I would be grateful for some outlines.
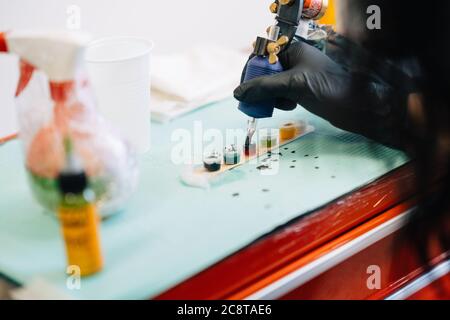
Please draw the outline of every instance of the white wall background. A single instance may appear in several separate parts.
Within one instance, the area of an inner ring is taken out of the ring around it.
[[[70,5],[77,5],[81,10],[81,29],[91,33],[95,36],[120,35],[133,35],[142,36],[152,39],[156,44],[156,50],[162,52],[202,42],[209,42],[220,43],[235,47],[242,47],[250,45],[257,34],[262,33],[270,23],[272,16],[267,9],[272,0],[0,0],[0,30],[15,28],[65,28],[68,15],[66,11]]]
[[[80,7],[80,26],[82,31],[89,32],[95,37],[99,37],[115,35],[131,35],[145,37],[152,40],[155,44],[155,53],[162,53],[175,51],[181,48],[204,43],[214,43],[237,49],[248,48],[254,40],[256,35],[262,34],[266,28],[274,20],[268,9],[272,0],[0,0],[0,30],[20,29],[25,28],[48,28],[65,29],[70,15],[67,11],[72,4]],[[17,81],[16,76],[11,70],[11,59],[0,56],[0,137],[13,126],[11,87],[9,83]]]

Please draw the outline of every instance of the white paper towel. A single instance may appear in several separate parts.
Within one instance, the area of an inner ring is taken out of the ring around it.
[[[182,52],[166,55],[154,56],[152,66],[152,97],[151,108],[153,121],[165,122],[204,106],[231,96],[235,87],[239,84],[242,71],[248,57],[246,53],[218,46],[206,45],[186,50]]]

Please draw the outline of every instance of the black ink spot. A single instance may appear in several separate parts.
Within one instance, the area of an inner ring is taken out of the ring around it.
[[[292,160],[293,164],[294,163],[298,160]]]
[[[319,156],[316,156],[315,159],[319,159]]]
[[[309,155],[307,154],[303,157],[309,157]]]
[[[239,197],[240,194],[238,193],[234,193],[233,192],[232,197]]]
[[[266,193],[270,191],[269,189],[262,189],[262,192]]]
[[[284,150],[288,150],[290,148],[285,147]]]
[[[261,171],[261,170],[265,170],[270,168],[270,166],[268,165],[260,165],[262,166],[258,166],[257,169]]]
[[[333,179],[337,178],[335,176],[331,176],[332,180]]]
[[[321,169],[319,167],[315,167],[316,170]]]
[[[290,152],[293,154],[297,153],[296,152],[295,150]]]
[[[295,166],[290,166],[290,168],[295,168]]]

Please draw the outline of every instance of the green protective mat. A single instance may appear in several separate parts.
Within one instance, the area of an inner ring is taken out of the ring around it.
[[[374,180],[409,161],[403,153],[386,148],[360,137],[337,129],[300,108],[291,112],[277,112],[274,118],[266,120],[261,126],[277,125],[284,119],[306,119],[316,127],[316,131],[288,145],[288,150],[281,149],[279,174],[272,176],[265,176],[255,169],[256,164],[247,164],[224,175],[222,181],[209,190],[186,187],[178,179],[182,168],[171,163],[170,156],[172,147],[171,134],[177,127],[192,130],[194,121],[202,119],[204,128],[244,128],[246,119],[236,108],[237,103],[230,99],[193,113],[168,125],[152,124],[152,150],[141,158],[141,181],[138,191],[130,201],[127,211],[104,222],[102,226],[102,238],[106,267],[102,273],[82,280],[81,290],[66,291],[76,298],[117,299],[140,299],[154,296],[199,272],[291,220]],[[23,168],[21,147],[18,142],[12,142],[0,147],[0,272],[20,283],[26,283],[37,276],[64,290],[66,282],[64,249],[57,221],[41,209],[31,198]]]

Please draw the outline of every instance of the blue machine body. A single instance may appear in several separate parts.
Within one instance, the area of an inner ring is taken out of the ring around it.
[[[244,80],[244,82],[263,76],[273,75],[282,72],[283,68],[280,62],[273,64],[269,63],[268,57],[260,56],[255,56],[248,62]],[[273,116],[273,114],[276,102],[274,99],[269,101],[264,101],[257,103],[250,104],[241,102],[238,109],[250,117],[258,119],[269,118]]]

